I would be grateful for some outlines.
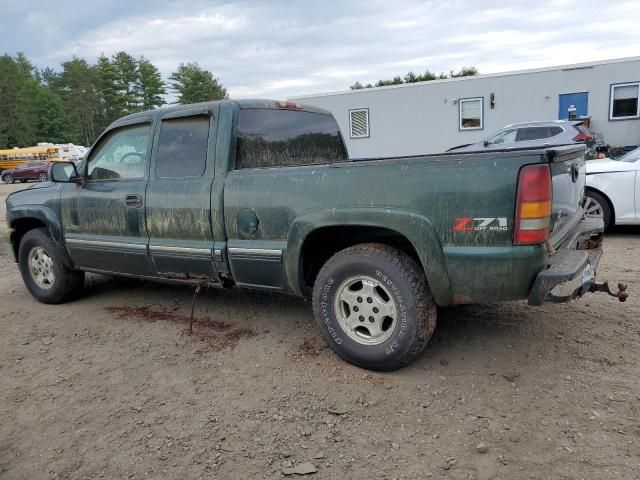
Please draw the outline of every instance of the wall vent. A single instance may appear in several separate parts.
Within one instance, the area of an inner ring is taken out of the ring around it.
[[[366,107],[362,109],[354,109],[349,111],[350,121],[350,138],[367,138],[370,136],[369,131],[369,111]]]

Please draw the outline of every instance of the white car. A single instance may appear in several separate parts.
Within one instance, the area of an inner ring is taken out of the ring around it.
[[[605,228],[615,225],[640,225],[640,147],[614,160],[609,159],[593,160],[586,162],[585,212],[587,216],[602,216],[605,224]]]

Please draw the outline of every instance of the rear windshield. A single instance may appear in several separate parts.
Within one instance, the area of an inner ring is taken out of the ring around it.
[[[549,137],[552,137],[557,135],[563,132],[564,131],[562,127],[556,126],[551,126],[553,127],[549,127]]]
[[[237,144],[236,157],[236,169],[333,163],[347,159],[346,150],[337,124],[332,116],[320,113],[292,110],[262,109],[242,109],[239,114],[236,131]]]

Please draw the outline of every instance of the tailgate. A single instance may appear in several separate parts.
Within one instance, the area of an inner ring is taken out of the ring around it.
[[[553,199],[550,243],[553,247],[557,247],[581,220],[583,212],[581,205],[586,178],[585,161],[585,147],[581,145],[555,148],[547,150],[547,155],[550,165],[552,177]]]

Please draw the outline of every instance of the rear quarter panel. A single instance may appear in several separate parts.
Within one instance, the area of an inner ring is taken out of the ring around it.
[[[316,228],[332,225],[361,225],[382,226],[399,232],[410,241],[418,253],[436,301],[441,305],[526,297],[533,278],[542,266],[544,255],[542,247],[512,247],[512,235],[516,181],[521,165],[543,161],[540,154],[508,152],[504,153],[455,155],[348,162],[331,165],[238,170],[230,172],[225,180],[224,215],[229,247],[281,249],[283,253],[282,277],[274,282],[277,289],[300,293],[298,282],[299,253],[306,236]],[[242,210],[254,212],[258,220],[258,230],[248,238],[238,229],[237,220]]]

